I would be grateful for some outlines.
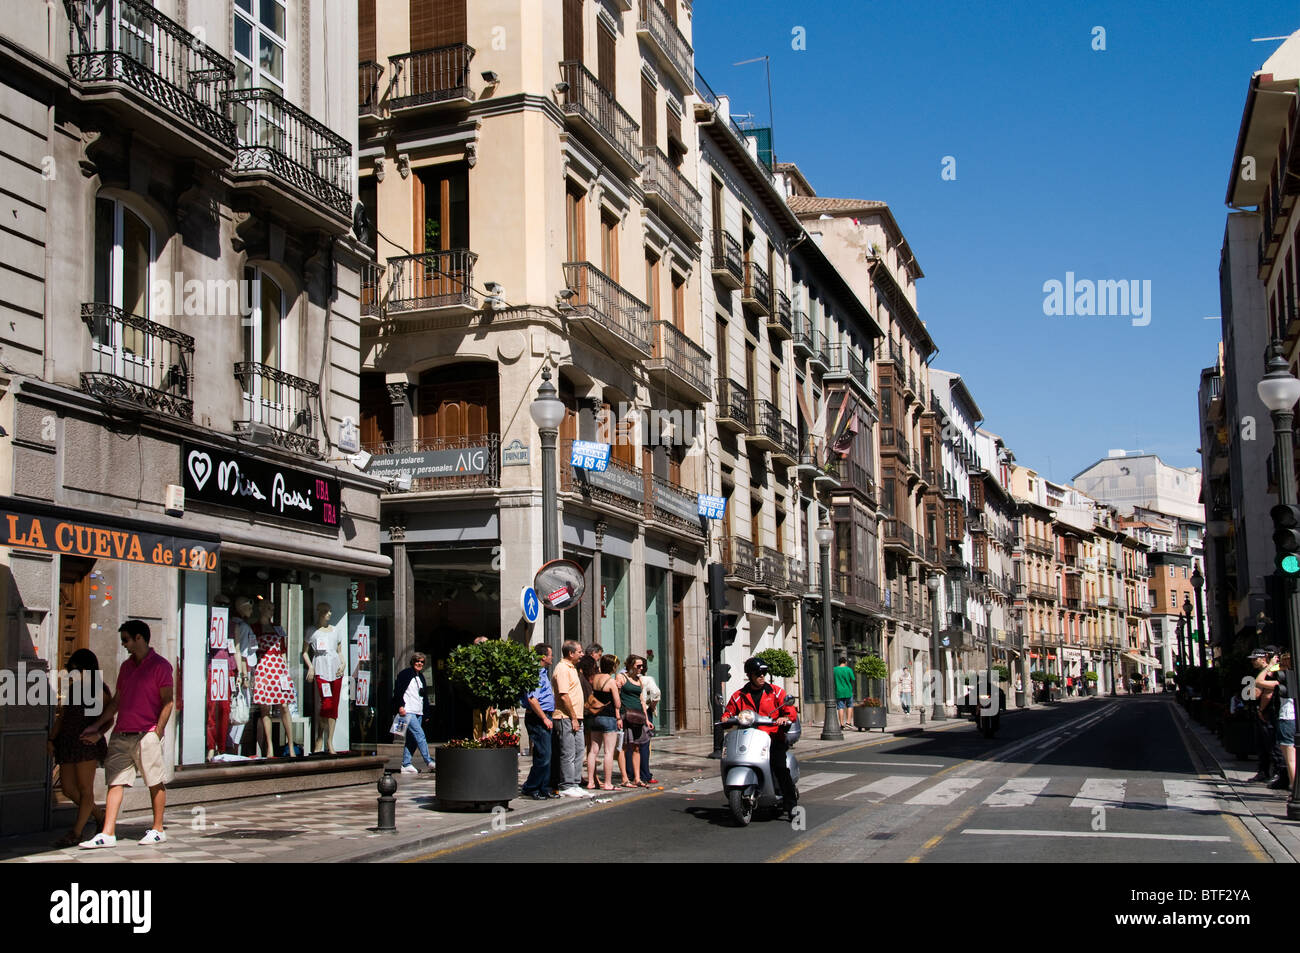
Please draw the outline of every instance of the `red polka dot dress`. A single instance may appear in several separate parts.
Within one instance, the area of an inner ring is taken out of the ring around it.
[[[253,628],[257,635],[258,661],[254,671],[253,704],[262,705],[287,705],[295,700],[293,686],[289,676],[286,655],[287,637],[280,627],[257,624]]]

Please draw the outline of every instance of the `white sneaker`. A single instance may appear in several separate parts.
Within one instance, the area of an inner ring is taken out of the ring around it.
[[[162,843],[166,841],[166,836],[164,832],[152,829],[149,829],[138,843],[141,845],[154,845]]]
[[[585,797],[589,795],[579,787],[572,786],[570,787],[562,788],[559,792],[562,796],[573,797]]]
[[[110,848],[115,846],[116,842],[115,836],[99,833],[89,840],[82,842],[78,845],[80,849],[91,849]]]
[[[409,764],[403,766],[400,773],[405,774],[419,774],[417,767],[416,769],[413,764]]]

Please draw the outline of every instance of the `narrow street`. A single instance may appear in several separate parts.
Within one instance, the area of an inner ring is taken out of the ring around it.
[[[1226,813],[1216,785],[1201,778],[1196,756],[1175,720],[1172,698],[1147,696],[1007,713],[997,738],[986,742],[970,724],[917,737],[868,741],[856,748],[802,761],[800,786],[805,828],[760,816],[745,830],[736,827],[722,802],[720,780],[712,775],[672,788],[490,836],[480,842],[406,858],[417,861],[537,862],[590,860],[596,844],[604,862],[699,862],[725,857],[744,862],[778,861],[897,862],[970,861],[1247,862],[1267,859],[1238,821]]]

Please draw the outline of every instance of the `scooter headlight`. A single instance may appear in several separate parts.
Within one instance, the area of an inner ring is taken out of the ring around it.
[[[752,726],[755,722],[757,716],[753,710],[743,710],[738,713],[737,718],[738,723],[744,727]]]

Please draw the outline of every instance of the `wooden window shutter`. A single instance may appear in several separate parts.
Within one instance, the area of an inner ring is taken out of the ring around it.
[[[584,0],[563,0],[563,54],[566,61],[571,60],[581,62],[583,58],[583,10]]]
[[[616,39],[613,33],[605,26],[601,24],[598,29],[598,64],[597,77],[598,81],[603,88],[612,94],[616,94],[616,59],[615,55]]]
[[[648,149],[657,149],[657,92],[655,87],[648,78],[642,75],[641,101],[642,117],[641,121],[643,146]]]
[[[435,6],[438,0],[409,0],[409,29],[411,50],[416,51],[433,48]]]
[[[410,0],[410,42],[412,51],[422,51],[466,42],[467,31],[466,0]]]
[[[376,0],[358,0],[358,43],[359,61],[375,61],[377,57],[376,24]]]

